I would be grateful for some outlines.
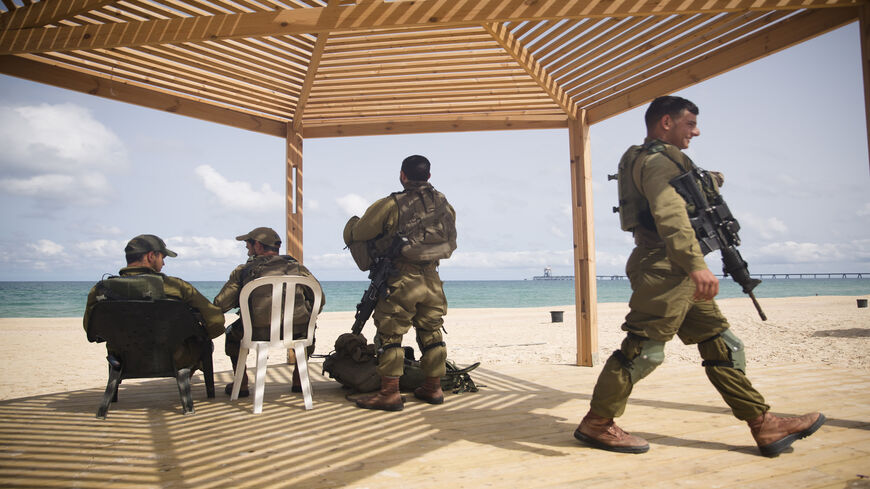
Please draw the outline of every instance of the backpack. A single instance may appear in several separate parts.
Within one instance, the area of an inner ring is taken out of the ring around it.
[[[380,389],[380,377],[377,371],[377,353],[375,345],[369,344],[363,334],[344,333],[336,339],[334,351],[325,357],[322,371],[355,393],[373,392]],[[443,390],[455,393],[470,392],[477,392],[478,388],[468,373],[478,367],[479,362],[460,370],[454,362],[447,359],[447,373],[441,380]],[[404,373],[400,380],[400,391],[411,391],[422,385],[425,378],[419,362],[414,357],[414,350],[410,347],[404,347],[405,353]]]
[[[158,300],[166,298],[164,290],[162,274],[139,274],[141,275],[121,276],[109,276],[104,278],[95,285],[97,301],[112,300]]]

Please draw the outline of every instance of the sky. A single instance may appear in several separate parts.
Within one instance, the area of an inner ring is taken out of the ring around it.
[[[223,280],[246,258],[244,244],[233,239],[257,226],[270,226],[284,236],[284,139],[0,75],[0,281],[96,280],[123,267],[125,242],[139,234],[157,234],[179,257],[166,259],[165,273],[189,280]],[[870,177],[857,22],[676,93],[698,104],[700,137],[693,139],[687,154],[702,168],[724,172],[726,180],[722,193],[742,227],[740,251],[753,273],[870,272]],[[401,189],[398,177],[401,160],[411,154],[423,154],[432,161],[432,184],[445,194],[457,212],[458,250],[440,266],[443,280],[523,280],[542,273],[548,265],[556,275],[573,275],[573,257],[568,130],[562,129],[309,139],[304,142],[304,264],[321,280],[367,280],[353,263],[341,237],[345,222],[377,199]],[[597,275],[621,275],[634,243],[611,210],[617,200],[616,183],[607,180],[627,146],[643,142],[643,106],[594,125],[590,129]],[[713,272],[720,273],[721,260],[716,252],[706,258]]]

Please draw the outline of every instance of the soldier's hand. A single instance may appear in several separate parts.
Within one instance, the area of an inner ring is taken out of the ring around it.
[[[718,294],[719,286],[718,278],[708,269],[704,269],[689,273],[690,279],[695,283],[696,288],[693,299],[697,301],[711,300]]]

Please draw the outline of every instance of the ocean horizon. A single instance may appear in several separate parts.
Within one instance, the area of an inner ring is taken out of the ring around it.
[[[574,280],[464,280],[466,281],[444,281],[444,288],[450,308],[511,308],[557,306],[570,306],[575,304]],[[0,281],[0,318],[45,317],[82,317],[88,292],[95,282],[89,281]],[[865,278],[815,278],[765,279],[754,291],[758,298],[821,296],[827,295],[865,297],[870,296],[870,275]],[[368,281],[322,281],[322,285],[326,296],[325,312],[354,311],[368,285]],[[599,303],[628,302],[631,293],[629,281],[625,279],[598,279],[597,284],[597,299]],[[720,281],[720,292],[716,299],[747,297],[736,283],[727,278]],[[224,281],[190,281],[206,298],[213,299],[223,285]]]

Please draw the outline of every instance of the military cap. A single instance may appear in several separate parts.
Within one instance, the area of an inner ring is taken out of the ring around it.
[[[144,234],[135,237],[128,242],[124,250],[126,255],[132,255],[154,251],[159,252],[166,256],[172,257],[176,257],[178,254],[166,248],[164,241],[156,235]]]
[[[257,241],[267,246],[278,248],[282,242],[278,233],[269,227],[258,227],[246,234],[236,237],[236,240],[243,241],[252,240]]]

